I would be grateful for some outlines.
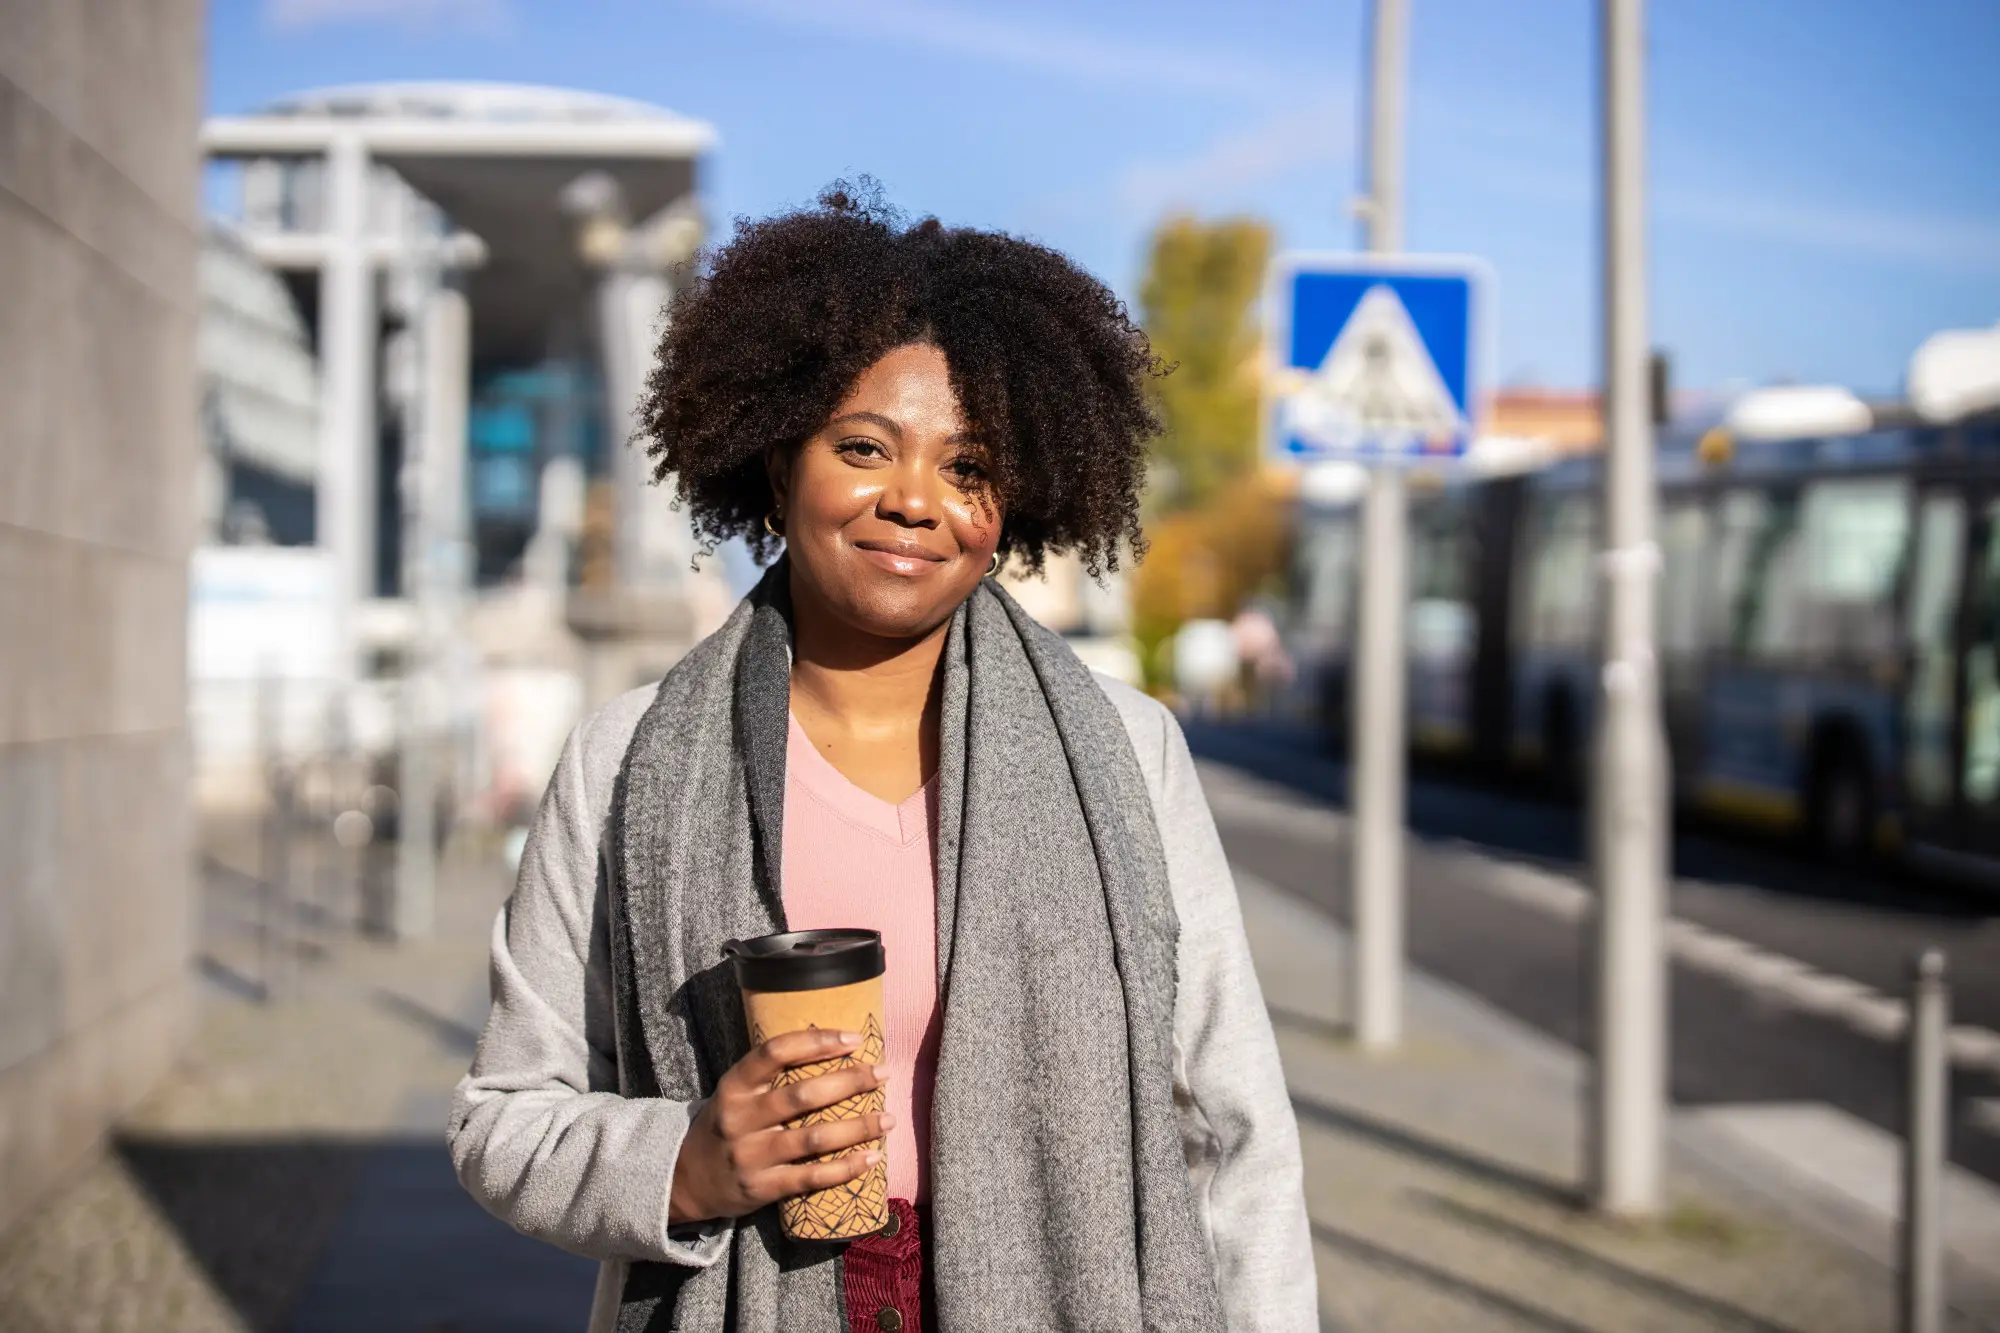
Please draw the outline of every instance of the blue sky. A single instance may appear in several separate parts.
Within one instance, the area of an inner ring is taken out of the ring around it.
[[[210,14],[210,108],[241,113],[285,93],[329,83],[406,79],[486,79],[556,84],[638,97],[714,123],[722,139],[704,181],[717,220],[807,201],[831,177],[867,171],[910,211],[1031,235],[1066,250],[1128,294],[1135,293],[1148,231],[1168,210],[1262,215],[1289,247],[1352,245],[1364,23],[1363,0],[1097,0],[318,0],[215,0]],[[1894,391],[1913,347],[1931,330],[2000,321],[2000,3],[1990,0],[1654,0],[1649,51],[1653,328],[1684,386],[1785,378]],[[1571,387],[1596,380],[1595,14],[1594,0],[1412,0],[1407,243],[1414,250],[1480,254],[1496,271],[1497,379]]]

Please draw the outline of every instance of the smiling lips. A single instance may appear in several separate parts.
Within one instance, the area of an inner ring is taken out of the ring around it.
[[[916,543],[875,540],[855,543],[856,548],[875,564],[891,573],[904,576],[913,576],[927,572],[931,567],[945,562],[948,557],[929,550]]]

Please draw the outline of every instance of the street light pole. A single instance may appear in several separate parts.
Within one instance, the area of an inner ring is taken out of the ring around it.
[[[1662,945],[1668,858],[1666,759],[1654,645],[1654,600],[1660,553],[1654,541],[1655,488],[1649,390],[1645,250],[1643,50],[1643,0],[1601,0],[1604,248],[1604,584],[1606,592],[1591,793],[1590,841],[1597,890],[1596,989],[1597,1047],[1594,1075],[1592,1195],[1597,1210],[1618,1217],[1654,1216],[1662,1204],[1667,1057],[1666,968]]]
[[[1354,956],[1349,1007],[1357,1043],[1366,1050],[1389,1050],[1400,1044],[1402,1026],[1405,802],[1404,633],[1407,508],[1404,473],[1390,463],[1371,470],[1362,513],[1359,602],[1350,709]],[[1361,205],[1371,253],[1395,253],[1402,249],[1403,108],[1407,37],[1407,0],[1375,0],[1373,12],[1368,196]]]

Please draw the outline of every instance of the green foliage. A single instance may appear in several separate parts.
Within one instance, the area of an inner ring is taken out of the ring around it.
[[[1233,479],[1253,469],[1257,461],[1258,387],[1256,362],[1259,340],[1255,309],[1272,243],[1270,227],[1261,221],[1239,218],[1210,223],[1179,215],[1165,220],[1155,233],[1140,297],[1143,322],[1156,354],[1176,368],[1160,385],[1159,400],[1166,430],[1158,446],[1158,460],[1168,466],[1153,501],[1164,512],[1203,506]]]

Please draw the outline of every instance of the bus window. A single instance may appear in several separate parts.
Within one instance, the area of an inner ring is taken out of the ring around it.
[[[1963,781],[1964,796],[1974,818],[1990,826],[2000,814],[2000,529],[2000,502],[1988,505],[1985,516],[1987,533],[1984,556],[1974,570],[1968,597],[1970,619],[1966,666],[1965,753]]]
[[[1345,642],[1355,583],[1357,531],[1353,516],[1343,515],[1307,526],[1299,550],[1299,580],[1302,591],[1300,618],[1306,630],[1337,642]]]
[[[1661,573],[1659,620],[1661,651],[1668,658],[1691,658],[1699,653],[1702,645],[1701,604],[1701,562],[1708,540],[1708,514],[1698,501],[1682,501],[1669,504],[1663,512],[1660,525],[1663,566]]]
[[[1874,664],[1888,658],[1896,649],[1895,598],[1911,532],[1909,486],[1902,478],[1823,480],[1806,488],[1802,509],[1799,563],[1795,573],[1794,610],[1780,643],[1815,660],[1838,660]]]
[[[1597,525],[1594,503],[1582,494],[1539,497],[1531,512],[1524,569],[1526,585],[1521,601],[1525,647],[1590,651],[1596,638],[1596,586]]]
[[[1419,659],[1455,659],[1471,655],[1476,627],[1469,576],[1476,563],[1472,521],[1464,495],[1454,494],[1412,507],[1408,592],[1410,608],[1406,632],[1412,654]]]
[[[1733,656],[1753,656],[1782,629],[1784,613],[1789,609],[1797,506],[1794,496],[1738,489],[1725,495],[1720,503],[1716,535],[1713,594],[1708,603],[1706,642],[1719,645]]]
[[[1958,584],[1965,546],[1965,504],[1957,495],[1930,495],[1922,502],[1905,623],[1911,658],[1905,705],[1904,778],[1911,806],[1919,813],[1937,814],[1949,808],[1953,799],[1951,725],[1956,648],[1954,642]]]

